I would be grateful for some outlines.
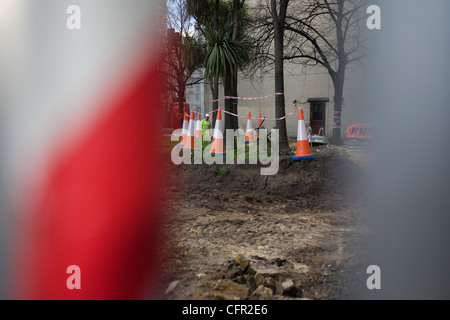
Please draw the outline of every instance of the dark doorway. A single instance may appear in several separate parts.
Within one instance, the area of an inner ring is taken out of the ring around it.
[[[324,135],[325,130],[326,108],[326,102],[311,102],[310,109],[310,124],[312,131],[313,134],[319,134]],[[323,131],[319,130],[323,127]]]

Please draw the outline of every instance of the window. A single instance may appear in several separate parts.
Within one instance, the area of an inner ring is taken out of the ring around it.
[[[323,110],[324,104],[322,103],[316,103],[318,104],[313,104],[312,120],[316,121],[320,121],[323,120]]]

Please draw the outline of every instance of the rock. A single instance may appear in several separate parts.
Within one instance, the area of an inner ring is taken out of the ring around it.
[[[169,295],[177,292],[180,291],[184,290],[184,286],[182,285],[181,281],[177,280],[172,282],[171,282],[166,290],[164,294],[167,295]]]
[[[283,291],[283,295],[285,295],[293,297],[298,297],[299,295],[299,291],[297,287],[296,287],[294,283],[290,278],[282,283]]]
[[[234,262],[238,265],[242,267],[245,270],[249,267],[250,263],[250,261],[244,259],[244,257],[240,254],[234,258]]]
[[[268,288],[272,290],[274,295],[276,292],[277,286],[276,282],[273,278],[269,277],[267,278],[265,278],[263,285]]]
[[[257,268],[259,269],[255,269],[257,273],[259,273],[264,276],[270,276],[277,275],[281,272],[278,270],[269,268],[267,269],[261,269]]]
[[[285,291],[286,290],[290,289],[295,286],[294,282],[290,279],[285,280],[282,284],[282,285]]]
[[[253,291],[257,288],[256,283],[254,277],[250,275],[244,274],[244,275],[237,277],[239,278],[233,279],[236,283],[245,285],[252,291]]]
[[[255,276],[256,272],[253,268],[249,267],[248,266],[247,271],[246,269],[244,273],[252,276]]]
[[[265,278],[262,274],[258,273],[257,272],[254,276],[254,280],[255,280],[256,287],[258,287],[264,283]]]
[[[284,289],[284,288],[280,282],[278,281],[276,281],[276,290],[275,294],[278,295],[283,295]]]
[[[253,293],[254,296],[260,299],[265,300],[271,299],[273,295],[273,291],[269,288],[266,287],[262,285],[261,285],[257,287],[257,288]]]
[[[309,271],[309,267],[307,265],[296,263],[294,263],[294,269],[296,272],[303,273],[308,273]]]
[[[258,295],[262,293],[263,292],[265,287],[262,285],[258,286],[254,291],[253,294],[258,294]]]
[[[245,270],[239,265],[234,262],[229,265],[227,273],[227,278],[232,279],[233,279],[240,276],[244,273]]]
[[[244,275],[244,276],[246,280],[246,284],[250,289],[250,290],[254,291],[257,287],[256,282],[254,278],[254,276],[250,275]]]

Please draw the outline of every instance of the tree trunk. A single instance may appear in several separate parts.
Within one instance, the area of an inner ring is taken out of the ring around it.
[[[275,0],[272,0],[272,12],[274,24],[275,72],[275,92],[277,93],[284,92],[284,32],[285,14],[288,1],[284,1],[280,5],[280,17],[277,12]],[[279,148],[280,154],[290,154],[291,152],[289,145],[285,119],[276,121],[275,128],[279,130]],[[285,99],[284,95],[277,95],[275,98],[275,115],[277,119],[285,116]]]
[[[179,113],[179,128],[182,128],[184,116],[184,102],[185,90],[182,86],[180,87],[179,85],[178,103],[179,109],[178,107]]]
[[[283,44],[283,40],[279,41],[275,40],[275,91],[277,93],[284,92],[284,85]],[[280,154],[290,154],[290,149],[288,141],[287,131],[286,124],[286,119],[276,121],[276,125],[275,128],[279,130],[279,140],[280,138],[279,146]],[[280,118],[285,116],[285,99],[284,95],[277,95],[275,98],[275,114],[276,118]],[[275,39],[278,37],[275,35]]]
[[[214,100],[218,100],[219,96],[219,78],[215,78],[214,81],[212,91],[213,97],[213,110],[217,110],[219,106],[219,102]],[[214,24],[216,32],[218,32],[219,28],[219,0],[215,0],[214,15]],[[212,111],[210,114],[211,128],[215,128],[215,125],[217,116],[217,112],[212,113]]]
[[[345,40],[344,35],[342,29],[343,22],[343,18],[344,2],[338,2],[338,13],[336,21],[336,30],[338,59],[339,65],[336,73],[333,79],[334,91],[334,116],[332,138],[332,144],[342,144],[341,135],[341,122],[342,112],[343,92],[345,76],[345,72],[347,64],[347,58],[345,52]]]
[[[238,96],[238,82],[237,67],[235,67],[235,73],[233,77],[233,96],[236,97]],[[231,111],[235,114],[238,114],[238,101],[239,100],[235,99],[233,101],[233,111]],[[234,130],[238,129],[238,118],[236,117],[232,117],[233,119],[232,127]]]
[[[225,79],[224,88],[224,96],[233,96],[233,77],[231,73],[232,72],[227,72],[227,75]],[[225,117],[224,136],[224,143],[226,143],[225,138],[226,140],[226,130],[229,129],[233,129],[233,125],[235,117],[227,113],[225,113]],[[233,112],[233,99],[226,99],[225,102],[225,111],[232,112]]]
[[[240,24],[240,13],[241,5],[238,0],[233,0],[233,7],[234,13],[233,18],[234,22],[233,25],[232,40],[235,40],[237,36]],[[238,83],[238,69],[236,65],[233,68],[232,85],[231,83],[232,89],[232,96],[237,97],[238,95],[237,91]],[[238,100],[233,98],[232,103],[232,107],[231,112],[237,115],[237,110]],[[236,116],[232,116],[231,128],[235,130],[238,128],[238,120]]]
[[[337,72],[335,79],[333,79],[334,91],[334,116],[333,127],[332,138],[331,140],[333,144],[342,144],[341,135],[341,121],[342,111],[343,93],[345,74],[345,66]]]
[[[218,100],[219,94],[219,80],[217,79],[215,79],[212,87],[213,105],[213,110],[210,111],[216,110],[218,109],[219,103],[218,101],[214,101],[214,100]],[[217,115],[217,112],[211,112],[210,115],[210,119],[212,128],[216,127],[215,126],[216,119]]]

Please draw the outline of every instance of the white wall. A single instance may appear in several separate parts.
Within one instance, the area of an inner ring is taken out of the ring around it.
[[[310,104],[306,101],[310,98],[326,98],[330,99],[326,104],[326,124],[325,133],[327,137],[331,137],[332,133],[334,117],[334,90],[332,81],[327,71],[321,67],[307,67],[297,64],[285,64],[285,87],[286,115],[294,110],[293,100],[308,103],[300,105],[306,107],[304,112],[306,124],[309,124],[310,113]],[[366,89],[364,79],[364,67],[362,63],[356,62],[348,67],[345,82],[341,129],[341,136],[345,138],[345,128],[352,123],[365,123],[371,121],[371,114],[369,106],[366,100]],[[243,97],[259,97],[276,93],[273,72],[263,76],[257,75],[250,79],[240,75],[238,85],[238,96]],[[238,107],[239,123],[242,127],[246,127],[248,111],[256,118],[261,111],[263,117],[275,118],[275,97],[270,98],[250,101],[239,100]],[[288,137],[296,137],[297,133],[298,112],[286,119]],[[204,90],[205,96],[205,110],[212,111],[212,99],[210,87],[206,85]],[[267,120],[264,124],[267,129],[273,128],[276,122]],[[221,86],[218,97],[223,98],[223,88]],[[222,99],[218,105],[224,109],[224,103]],[[257,127],[257,120],[253,121],[253,126]]]

